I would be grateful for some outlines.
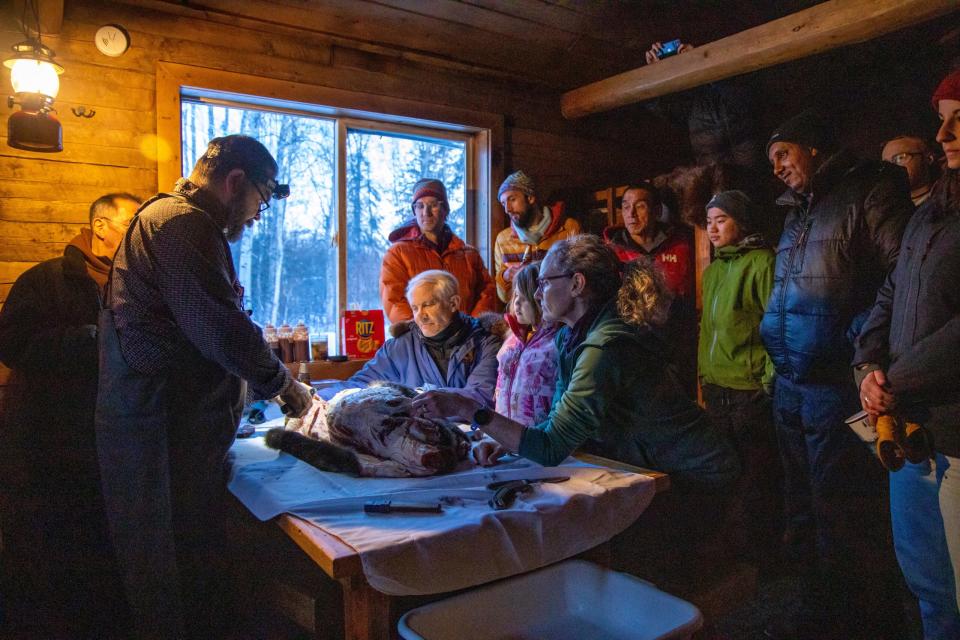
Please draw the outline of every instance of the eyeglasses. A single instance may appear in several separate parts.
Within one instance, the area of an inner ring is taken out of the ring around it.
[[[543,289],[550,280],[562,278],[567,278],[571,277],[576,274],[571,272],[549,276],[544,276],[537,278],[537,284],[539,289]]]
[[[889,161],[895,164],[902,166],[907,164],[911,156],[921,156],[924,154],[921,152],[902,152],[892,156]]]
[[[109,218],[105,217],[99,218],[104,221],[108,225],[113,227],[121,232],[125,232],[132,222],[133,218],[124,223],[119,223]]]
[[[260,199],[257,215],[260,215],[270,207],[269,200],[270,197],[269,194],[265,196],[261,190],[260,186],[252,178],[248,178],[249,182],[252,184],[258,195]]]
[[[269,202],[270,198],[279,200],[288,198],[291,192],[289,184],[281,184],[272,179],[268,178],[264,184],[267,190],[266,197],[255,179],[248,174],[246,174],[247,179],[253,184],[261,200],[258,212],[260,214],[270,207]]]

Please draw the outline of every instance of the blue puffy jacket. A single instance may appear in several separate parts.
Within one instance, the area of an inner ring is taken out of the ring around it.
[[[496,357],[502,343],[502,336],[491,333],[491,318],[501,319],[497,314],[484,315],[480,320],[461,313],[461,319],[472,327],[462,344],[453,353],[446,372],[440,372],[423,341],[422,333],[412,321],[390,327],[396,337],[385,342],[370,361],[359,371],[347,380],[319,390],[318,395],[327,400],[342,389],[363,388],[376,381],[390,381],[414,388],[437,389],[459,393],[477,401],[493,409],[498,363]]]
[[[791,206],[777,250],[773,291],[760,326],[761,336],[778,374],[798,383],[836,383],[850,380],[849,368],[853,353],[853,340],[865,320],[879,287],[895,264],[904,227],[913,209],[905,172],[892,164],[859,160],[847,151],[841,151],[824,161],[813,178],[811,202],[791,190],[781,196],[776,203]]]

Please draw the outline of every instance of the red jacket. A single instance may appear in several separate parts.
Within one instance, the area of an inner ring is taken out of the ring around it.
[[[641,256],[646,256],[654,260],[664,273],[668,287],[678,297],[691,302],[695,294],[695,284],[694,277],[695,269],[692,236],[686,229],[674,226],[662,226],[663,239],[649,252],[639,245],[635,243],[624,226],[610,226],[603,231],[603,239],[616,253],[622,262],[628,262]]]
[[[393,243],[384,256],[380,277],[380,292],[383,308],[391,323],[412,319],[413,315],[405,295],[406,284],[414,276],[424,271],[435,269],[445,270],[455,276],[459,283],[459,291],[461,298],[461,311],[475,317],[483,312],[495,311],[496,288],[493,281],[477,250],[464,242],[446,227],[444,231],[450,235],[450,240],[441,255],[436,246],[424,237],[414,221],[408,221],[392,232],[389,237]]]

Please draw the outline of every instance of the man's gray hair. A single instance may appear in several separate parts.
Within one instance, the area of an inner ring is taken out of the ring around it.
[[[434,295],[437,299],[448,301],[454,296],[459,294],[459,284],[457,280],[451,273],[441,270],[427,270],[416,275],[408,281],[405,291],[405,295],[408,301],[413,290],[421,285],[428,284],[432,285]]]

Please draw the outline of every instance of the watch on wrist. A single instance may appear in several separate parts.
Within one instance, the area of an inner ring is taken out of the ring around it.
[[[492,420],[494,416],[493,412],[485,407],[481,407],[474,412],[470,427],[471,431],[475,431],[489,424]]]

